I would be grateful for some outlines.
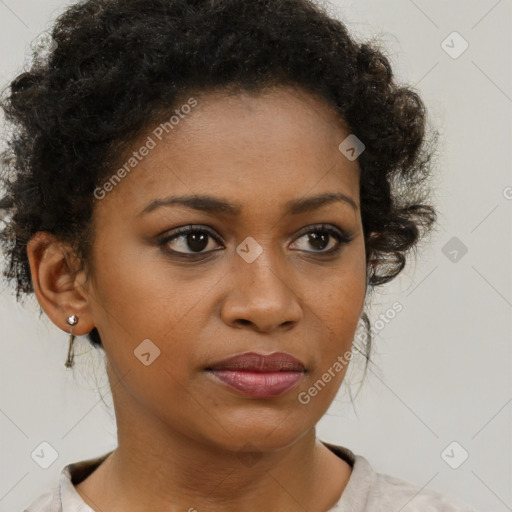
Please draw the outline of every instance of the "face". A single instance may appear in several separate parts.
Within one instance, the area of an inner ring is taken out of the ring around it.
[[[236,449],[250,439],[253,444],[265,450],[287,446],[313,427],[328,409],[346,373],[347,361],[341,366],[340,359],[350,349],[363,308],[366,288],[365,250],[359,204],[359,165],[342,154],[337,147],[350,133],[329,106],[304,91],[284,87],[256,95],[211,93],[194,97],[198,104],[166,130],[152,125],[133,147],[140,157],[127,175],[95,205],[93,220],[96,234],[93,253],[94,270],[87,284],[90,311],[102,339],[110,367],[124,380],[116,384],[118,427],[123,418],[162,424],[189,438],[225,449]],[[222,359],[246,352],[286,352],[301,361],[306,369],[293,388],[275,397],[256,397],[231,388],[206,369]],[[212,199],[167,203],[169,197],[207,196]],[[337,194],[338,199],[311,201],[322,194]],[[320,378],[324,384],[308,392]]]

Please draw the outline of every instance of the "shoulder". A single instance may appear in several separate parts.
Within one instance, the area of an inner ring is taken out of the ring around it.
[[[375,473],[368,499],[367,507],[371,510],[392,510],[399,505],[401,512],[476,512],[475,510],[456,499],[433,490],[423,488],[405,480],[387,474]]]
[[[60,487],[59,485],[54,485],[54,486],[42,494],[37,497],[29,506],[24,508],[22,512],[61,512]]]
[[[105,454],[91,459],[83,460],[66,465],[61,471],[58,483],[41,495],[27,507],[23,509],[23,512],[95,512],[87,505],[86,505],[74,487],[74,483],[80,482],[96,469],[112,452],[109,452]]]
[[[352,512],[388,512],[392,511],[409,512],[476,512],[475,510],[454,498],[429,489],[423,488],[410,482],[391,475],[376,472],[364,456],[356,454],[349,449],[345,447],[322,441],[324,445],[352,466],[352,473],[339,501],[331,510],[338,512],[350,510]]]

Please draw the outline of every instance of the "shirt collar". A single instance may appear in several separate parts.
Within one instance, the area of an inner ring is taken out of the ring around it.
[[[356,455],[348,448],[321,441],[329,449],[352,466],[352,471],[347,484],[342,494],[340,500],[327,512],[365,512],[366,506],[376,475],[373,469],[365,457],[360,455]]]
[[[61,506],[61,512],[96,512],[85,503],[74,486],[74,484],[82,481],[98,467],[113,451],[94,458],[72,463],[64,467],[61,473],[59,482]]]

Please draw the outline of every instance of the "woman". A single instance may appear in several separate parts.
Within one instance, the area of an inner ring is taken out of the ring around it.
[[[377,474],[366,459],[346,448],[317,440],[314,428],[336,396],[355,350],[370,358],[370,335],[361,346],[353,340],[360,319],[369,333],[369,320],[363,310],[372,289],[397,277],[405,265],[406,255],[433,226],[437,215],[428,201],[428,180],[435,137],[427,137],[425,105],[413,90],[395,84],[389,62],[377,48],[355,42],[342,23],[308,0],[87,0],[69,7],[52,28],[51,53],[13,81],[2,108],[15,128],[4,160],[7,191],[1,206],[12,215],[1,236],[10,263],[5,274],[16,283],[18,295],[33,292],[48,317],[71,336],[66,366],[73,366],[73,336],[84,335],[105,353],[118,430],[117,450],[64,467],[59,484],[29,506],[26,511],[264,511],[471,510],[455,500],[388,475]]]

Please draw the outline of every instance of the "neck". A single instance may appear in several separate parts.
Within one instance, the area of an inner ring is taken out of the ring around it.
[[[293,512],[306,510],[324,512],[334,505],[338,500],[350,477],[351,467],[318,441],[313,427],[300,437],[286,445],[271,445],[268,438],[256,443],[259,448],[249,443],[215,443],[210,440],[191,436],[170,427],[168,423],[157,418],[146,410],[128,406],[118,407],[114,399],[118,429],[118,448],[86,479],[75,487],[84,500],[95,510],[107,510],[111,512],[147,512],[157,510],[163,512],[227,512],[243,510],[247,512],[268,511]]]
[[[277,451],[263,452],[248,448],[244,451],[225,450],[175,434],[170,442],[168,435],[165,445],[155,437],[151,447],[132,439],[127,442],[120,441],[118,449],[112,455],[110,468],[111,480],[118,489],[123,488],[123,493],[128,492],[126,503],[141,503],[133,510],[159,510],[167,512],[194,509],[201,512],[243,510],[248,512],[266,510],[313,510],[309,505],[311,484],[320,468],[320,451],[312,429],[302,438],[291,446]],[[142,488],[144,496],[139,495]]]

